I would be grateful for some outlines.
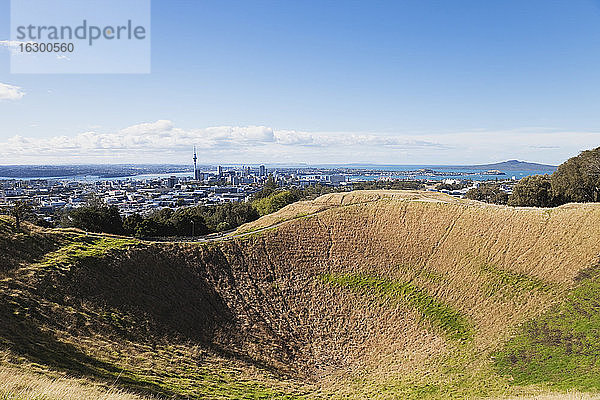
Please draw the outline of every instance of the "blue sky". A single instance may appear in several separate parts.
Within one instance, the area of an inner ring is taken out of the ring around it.
[[[516,159],[557,164],[582,150],[600,145],[600,2],[591,0],[463,1],[212,1],[152,0],[152,70],[151,74],[95,75],[23,75],[10,73],[10,48],[0,45],[0,163],[188,162],[190,145],[197,144],[206,163],[302,162],[321,163],[363,162],[389,164],[471,164]],[[10,1],[0,0],[0,41],[10,39]]]

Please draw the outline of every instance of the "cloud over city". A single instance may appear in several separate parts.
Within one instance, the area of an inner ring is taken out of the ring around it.
[[[137,124],[115,131],[103,131],[99,128],[67,136],[32,137],[15,135],[0,143],[0,156],[8,162],[27,163],[40,158],[56,163],[113,162],[143,163],[154,162],[187,163],[192,145],[197,147],[202,161],[208,163],[220,162],[239,163],[269,162],[296,163],[361,163],[432,164],[464,160],[461,164],[472,162],[488,162],[515,158],[546,162],[559,161],[599,142],[600,134],[595,132],[561,132],[539,128],[489,132],[478,131],[451,133],[423,134],[348,132],[309,132],[294,130],[282,130],[264,126],[219,126],[203,128],[180,128],[167,119]],[[20,88],[8,89],[11,97],[23,96]],[[482,159],[481,154],[489,155],[487,159]]]

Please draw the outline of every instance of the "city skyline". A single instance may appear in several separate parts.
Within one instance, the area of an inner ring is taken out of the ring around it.
[[[600,142],[599,94],[595,89],[600,82],[600,2],[588,0],[554,2],[540,1],[485,4],[465,0],[442,5],[436,2],[326,3],[310,1],[295,4],[270,1],[260,3],[161,1],[152,2],[152,73],[137,75],[58,75],[10,74],[8,61],[15,44],[10,42],[9,0],[0,0],[0,164],[177,163],[187,163],[190,147],[197,144],[199,163],[376,164],[421,165],[483,164],[513,159],[556,165]]]

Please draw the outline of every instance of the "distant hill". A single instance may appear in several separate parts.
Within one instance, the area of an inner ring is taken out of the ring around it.
[[[188,172],[192,170],[189,166],[181,165],[135,165],[107,164],[105,165],[0,165],[0,177],[20,179],[21,178],[46,178],[88,176],[94,176],[102,178],[115,178],[148,174],[171,173]]]
[[[489,164],[477,165],[466,166],[462,166],[459,168],[470,169],[475,169],[488,170],[495,169],[503,171],[529,171],[550,172],[555,170],[557,166],[535,163],[527,162],[516,160],[509,160],[507,161]]]
[[[337,164],[326,164],[312,165],[313,168],[353,168],[379,170],[384,169],[391,170],[396,170],[391,167],[411,167],[414,169],[425,168],[437,170],[453,170],[457,171],[464,170],[486,170],[497,169],[506,172],[514,171],[543,172],[553,172],[558,166],[514,160],[509,160],[496,163],[473,165],[460,165],[438,164],[379,164],[359,163]]]

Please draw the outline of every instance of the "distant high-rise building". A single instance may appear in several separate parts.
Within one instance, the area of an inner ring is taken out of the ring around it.
[[[198,178],[197,160],[196,148],[194,145],[194,154],[193,158],[194,166],[194,180],[196,180],[197,181],[199,177]]]
[[[167,185],[170,188],[174,188],[175,186],[178,182],[178,178],[176,176],[172,176],[168,178]]]
[[[259,176],[262,177],[266,176],[267,174],[267,170],[265,166],[264,165],[260,165],[259,170]]]
[[[232,173],[228,174],[227,175],[227,179],[226,177],[227,183],[234,185],[239,185],[240,181],[240,178],[234,174]]]
[[[223,168],[222,166],[218,166],[217,171],[218,177],[221,178],[223,174]]]

